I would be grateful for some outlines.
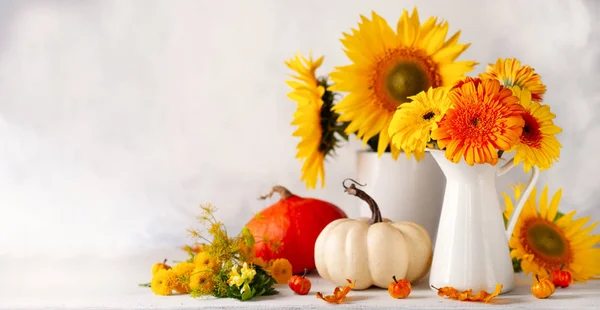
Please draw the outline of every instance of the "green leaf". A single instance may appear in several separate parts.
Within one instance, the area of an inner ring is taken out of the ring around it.
[[[557,214],[554,221],[556,222],[558,220],[564,216],[565,214],[559,211],[557,211]]]
[[[512,259],[513,269],[515,273],[517,273],[522,272],[521,263],[522,260],[515,258]]]
[[[253,289],[251,289],[244,291],[244,292],[241,297],[241,300],[244,301],[251,299],[253,297],[252,290]]]

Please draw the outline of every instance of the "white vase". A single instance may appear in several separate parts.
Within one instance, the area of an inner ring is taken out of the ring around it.
[[[426,153],[425,157],[418,162],[413,158],[409,159],[402,153],[397,160],[393,159],[390,153],[385,153],[379,158],[376,152],[364,151],[357,151],[357,181],[367,186],[361,188],[376,201],[383,217],[395,221],[412,221],[422,226],[430,233],[431,240],[435,240],[443,199],[445,184],[445,177],[439,167],[430,154]],[[359,208],[361,217],[371,217],[371,212],[368,205],[361,201]]]
[[[539,176],[538,168],[534,167],[529,181],[522,196],[516,206],[506,231],[503,222],[502,210],[496,188],[496,177],[505,173],[514,167],[514,160],[507,162],[501,158],[496,166],[489,164],[477,164],[470,166],[463,161],[454,163],[445,158],[444,151],[432,150],[429,151],[440,166],[446,177],[447,181],[434,254],[430,274],[430,285],[436,287],[452,286],[460,291],[471,289],[475,292],[485,290],[490,293],[494,291],[497,284],[502,284],[502,294],[514,288],[514,275],[512,263],[509,253],[508,238],[511,234],[523,206]]]

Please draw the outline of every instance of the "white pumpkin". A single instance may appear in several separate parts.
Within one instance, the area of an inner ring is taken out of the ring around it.
[[[320,233],[315,244],[315,261],[317,270],[321,277],[342,287],[347,284],[346,279],[356,280],[355,290],[366,289],[373,285],[386,289],[394,276],[398,279],[405,279],[412,283],[422,279],[429,271],[433,254],[431,240],[427,231],[420,225],[410,222],[392,222],[383,219],[375,201],[365,193],[351,184],[345,191],[366,201],[369,205],[373,214],[371,219],[364,218],[354,219],[339,219],[332,222]]]

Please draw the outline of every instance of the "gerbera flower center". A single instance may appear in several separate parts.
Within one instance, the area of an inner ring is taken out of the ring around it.
[[[425,120],[429,120],[433,118],[435,115],[436,114],[432,111],[429,112],[423,115],[423,119]]]
[[[540,129],[540,125],[534,117],[528,112],[527,112],[522,115],[525,122],[525,126],[523,128],[523,132],[521,136],[521,142],[531,147],[540,148],[541,146],[542,137]]]
[[[453,128],[460,137],[465,138],[473,143],[478,145],[483,143],[483,142],[489,135],[493,133],[496,123],[496,115],[490,111],[486,113],[484,105],[472,105],[470,111],[462,111],[466,114],[461,117],[456,118]]]
[[[539,265],[549,270],[559,269],[562,264],[566,265],[572,260],[570,246],[565,237],[561,229],[554,223],[542,218],[531,218],[524,223],[521,229],[521,243],[527,253],[533,253],[535,262]]]
[[[413,96],[431,87],[436,87],[441,86],[442,80],[437,66],[425,52],[421,50],[412,48],[402,47],[387,53],[376,65],[372,83],[374,92],[381,106],[389,111],[395,111],[400,104],[409,101],[408,97]]]

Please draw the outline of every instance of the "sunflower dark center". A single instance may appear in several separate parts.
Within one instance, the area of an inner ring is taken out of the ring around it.
[[[544,254],[548,256],[562,256],[564,253],[566,248],[565,244],[562,239],[561,235],[551,227],[545,224],[534,224],[529,228],[528,232],[528,236],[530,243],[535,249]]]
[[[340,115],[332,111],[334,101],[334,94],[328,88],[329,86],[326,78],[320,78],[318,81],[318,85],[324,87],[325,91],[322,97],[323,103],[320,113],[321,137],[319,148],[319,152],[326,156],[327,155],[332,152],[342,139],[347,139],[347,135],[343,132],[347,125],[338,123],[337,120]]]
[[[399,105],[408,101],[408,97],[413,96],[431,87],[437,87],[442,85],[442,79],[439,70],[439,65],[423,50],[410,47],[401,47],[397,49],[388,51],[386,55],[381,58],[376,65],[373,72],[370,89],[373,91],[379,105],[383,108],[391,112],[395,111]]]
[[[425,120],[429,120],[433,118],[435,115],[435,113],[431,111],[423,115],[423,119]]]
[[[395,100],[401,103],[408,101],[407,97],[415,95],[422,91],[427,89],[430,85],[428,74],[423,70],[422,66],[414,62],[400,62],[395,65],[389,70],[385,79],[385,88],[390,96]]]

